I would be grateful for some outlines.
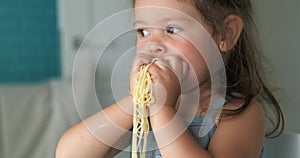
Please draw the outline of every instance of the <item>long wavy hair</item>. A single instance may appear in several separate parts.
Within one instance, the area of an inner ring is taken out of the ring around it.
[[[239,38],[235,46],[229,52],[223,53],[227,79],[226,100],[229,101],[233,99],[240,99],[244,100],[243,105],[234,110],[223,110],[222,114],[232,116],[242,113],[249,105],[252,99],[255,98],[262,104],[265,111],[267,127],[266,132],[266,137],[275,137],[281,134],[284,128],[284,116],[278,101],[274,95],[266,81],[267,77],[266,74],[266,65],[262,65],[267,61],[258,45],[258,32],[253,17],[254,12],[250,0],[179,0],[177,1],[191,3],[199,11],[202,16],[204,22],[211,26],[213,30],[213,35],[225,35],[227,27],[224,24],[224,19],[230,15],[238,15],[243,21],[244,26]]]
[[[225,53],[224,59],[227,79],[226,99],[230,101],[232,99],[241,99],[245,101],[243,105],[237,109],[233,110],[226,110],[222,112],[227,115],[236,115],[242,112],[247,108],[254,97],[262,104],[265,110],[267,124],[269,128],[266,133],[266,137],[275,137],[281,134],[284,128],[284,116],[278,101],[277,100],[267,84],[266,80],[268,76],[265,76],[266,72],[266,65],[262,65],[268,60],[264,56],[256,41],[259,41],[258,36],[258,32],[253,17],[254,12],[250,0],[193,0],[191,1],[201,14],[203,16],[203,20],[213,28],[215,34],[225,35],[226,27],[223,23],[225,18],[231,15],[238,15],[243,21],[244,26],[236,45],[229,52]]]

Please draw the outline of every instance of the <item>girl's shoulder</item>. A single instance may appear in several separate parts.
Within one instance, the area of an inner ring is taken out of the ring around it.
[[[242,119],[263,119],[264,121],[264,117],[265,115],[264,110],[261,104],[254,98],[253,98],[246,107],[243,111],[235,115],[229,116],[224,115],[220,115],[219,122],[220,123],[226,121],[230,121],[231,119],[235,120]],[[244,107],[245,101],[246,100],[238,99],[233,99],[229,101],[223,106],[223,110],[236,110],[242,108],[243,105]]]
[[[265,133],[265,116],[263,108],[260,103],[256,99],[252,99],[247,108],[240,113],[236,115],[232,116],[223,116],[219,119],[216,130],[210,144],[210,150],[214,150],[214,153],[223,153],[226,157],[232,155],[236,151],[243,151],[243,155],[259,155],[262,149]],[[224,105],[224,109],[229,110],[234,110],[243,106],[244,102],[245,101],[237,99],[231,101]],[[226,152],[222,149],[226,145]]]

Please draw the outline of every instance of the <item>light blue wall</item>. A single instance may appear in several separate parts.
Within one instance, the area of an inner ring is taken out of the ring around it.
[[[56,16],[56,0],[28,0],[24,1],[14,0],[1,0],[0,3],[0,83],[31,82],[43,81],[53,77],[60,77],[60,57],[57,25]]]

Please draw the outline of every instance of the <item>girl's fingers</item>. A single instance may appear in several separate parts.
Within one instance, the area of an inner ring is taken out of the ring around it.
[[[183,65],[185,65],[185,61],[184,63],[179,57],[175,56],[166,56],[165,59],[167,61],[170,68],[176,75],[179,81],[183,80],[182,79],[183,73]]]
[[[170,71],[173,69],[169,66],[169,64],[165,59],[161,58],[159,58],[155,59],[155,62],[150,66],[149,70],[150,74],[153,73],[158,74],[162,73],[161,74],[167,73],[165,72]]]
[[[156,63],[155,61],[155,65],[156,65],[161,69],[163,74],[166,73],[173,73],[180,82],[181,82],[183,75],[183,67],[185,64],[179,57],[173,56],[165,56],[167,57],[157,59]],[[170,72],[167,71],[172,71]]]
[[[174,74],[179,81],[181,81],[182,80],[184,68],[183,68],[186,64],[186,63],[182,61],[179,57],[175,56],[165,56],[161,58],[154,58],[148,55],[143,54],[141,53],[142,54],[137,54],[137,55],[133,63],[132,69],[131,76],[137,73],[142,65],[152,63],[152,64],[148,70],[152,77],[155,82],[157,80],[154,78],[160,78],[167,73],[168,74]]]

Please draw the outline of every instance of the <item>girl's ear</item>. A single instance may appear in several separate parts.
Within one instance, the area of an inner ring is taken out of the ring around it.
[[[243,28],[243,21],[239,16],[235,15],[229,15],[229,16],[225,18],[224,22],[223,22],[225,26],[225,31],[223,35],[218,42],[220,51],[223,52],[227,52],[231,50],[234,47],[238,40],[240,36],[241,32]]]

